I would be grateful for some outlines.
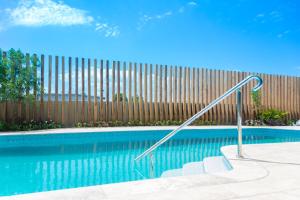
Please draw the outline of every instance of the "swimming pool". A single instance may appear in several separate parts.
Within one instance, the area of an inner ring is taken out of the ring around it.
[[[134,158],[171,131],[169,130],[136,130],[134,131],[115,131],[92,133],[82,133],[23,135],[0,136],[0,196],[11,195],[79,187],[144,179],[149,178],[149,158],[145,158],[137,163],[134,162]],[[209,156],[217,156],[221,155],[220,148],[222,146],[236,144],[236,139],[237,131],[234,129],[215,129],[191,129],[183,130],[166,143],[157,149],[154,154],[154,177],[160,177],[163,171],[181,167],[186,163],[194,161],[200,161]],[[249,128],[243,129],[244,143],[267,143],[300,141],[300,131],[292,130],[284,130],[264,128]]]

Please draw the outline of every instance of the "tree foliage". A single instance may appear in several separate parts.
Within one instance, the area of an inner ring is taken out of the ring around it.
[[[32,100],[37,94],[39,90],[39,83],[37,77],[37,68],[39,68],[40,64],[39,60],[36,56],[32,56],[28,58],[28,62],[26,64],[26,56],[19,50],[10,49],[7,53],[0,51],[0,101],[15,101]]]

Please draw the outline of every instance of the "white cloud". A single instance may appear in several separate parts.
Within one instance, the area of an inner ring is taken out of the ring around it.
[[[140,30],[145,26],[148,22],[153,21],[161,20],[174,14],[173,13],[172,11],[168,11],[160,14],[152,15],[146,15],[146,14],[141,17],[140,16],[139,23],[137,29]]]
[[[198,5],[196,1],[190,1],[175,10],[170,10],[166,12],[159,14],[153,14],[149,15],[147,14],[143,14],[139,19],[138,25],[137,26],[137,30],[142,30],[142,29],[145,25],[151,21],[152,22],[161,20],[168,17],[173,16],[180,14],[182,14],[187,10],[192,9],[192,7],[196,7]]]
[[[89,15],[87,11],[80,9],[72,7],[66,4],[62,1],[54,0],[20,0],[15,8],[7,8],[0,11],[0,31],[7,29],[14,26],[39,27],[46,26],[62,26],[87,25],[92,25],[95,29],[95,31],[99,32],[106,37],[116,37],[120,35],[120,31],[118,26],[104,23],[99,20],[95,20],[93,16]]]
[[[87,12],[83,10],[71,7],[65,4],[61,0],[60,2],[56,2],[52,0],[21,0],[16,8],[12,9],[5,9],[9,15],[11,23],[16,26],[18,25],[25,26],[37,26],[58,25],[63,26],[78,25],[89,24],[93,22],[94,20],[92,16],[87,15]]]
[[[193,1],[191,1],[187,3],[189,4],[187,5],[193,6],[197,6],[197,2]]]
[[[95,30],[99,32],[104,33],[104,36],[107,37],[115,37],[119,36],[120,32],[119,27],[115,25],[110,25],[106,23],[96,23],[96,27]]]

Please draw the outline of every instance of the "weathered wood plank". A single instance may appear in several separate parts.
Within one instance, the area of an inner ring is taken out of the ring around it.
[[[61,110],[61,120],[62,124],[65,124],[65,58],[66,57],[62,56],[62,66],[61,64],[62,69],[61,73],[62,77],[62,91],[61,96],[62,94]]]
[[[177,80],[177,75],[178,71],[177,70],[177,66],[175,66],[174,69],[174,84],[173,82],[174,88],[173,96],[174,106],[174,118],[175,120],[179,120],[178,113],[178,107],[177,102],[178,104],[177,94],[178,90],[177,83],[178,85]]]
[[[100,75],[100,92],[99,90],[100,96],[100,114],[99,118],[101,122],[103,120],[105,119],[104,116],[105,116],[104,113],[104,99],[103,90],[104,92],[103,83],[103,74],[104,62],[101,58],[100,63],[100,73],[99,71]]]
[[[169,109],[169,120],[173,120],[174,119],[173,116],[173,107],[172,92],[173,89],[172,84],[173,68],[174,67],[170,66],[169,81],[169,97],[168,101]]]
[[[142,65],[143,67],[142,63],[140,63],[139,68],[139,114],[140,120],[144,122],[143,104],[143,81],[142,76],[143,78],[142,73],[143,69]]]
[[[117,61],[117,106],[116,119],[120,121],[123,119],[121,119],[122,117],[121,105],[120,88],[121,81],[120,78],[120,61]]]
[[[159,80],[159,115],[161,122],[164,118],[163,112],[163,107],[162,92],[162,85],[163,85],[162,83],[163,69],[162,65],[160,65],[160,69]]]
[[[77,56],[75,59],[75,114],[76,112],[75,117],[75,123],[78,123],[79,121],[78,113],[80,113],[79,108],[79,95],[78,97],[79,91],[78,83],[79,77],[79,60]]]
[[[147,80],[148,76],[147,78],[148,74],[147,76],[148,69],[148,65],[146,63],[144,66],[144,119],[145,123],[147,123],[149,119],[148,104],[148,93]]]
[[[150,122],[153,122],[154,118],[153,105],[153,85],[152,87],[153,81],[152,83],[153,77],[153,68],[152,64],[150,64],[149,71],[149,110]]]
[[[98,120],[98,100],[97,96],[98,98],[97,91],[98,91],[97,88],[97,73],[98,75],[97,70],[97,59],[94,59],[94,95],[93,93],[94,97],[94,112],[93,110],[94,116],[93,121],[95,124]]]
[[[164,120],[168,120],[169,119],[168,106],[168,99],[167,101],[168,91],[167,80],[168,78],[167,65],[165,65],[164,70],[165,68],[164,73]]]
[[[159,77],[158,70],[158,66],[156,63],[155,68],[155,74],[154,79],[155,77],[154,82],[155,80],[154,85],[154,101],[155,117],[155,121],[158,121],[159,120],[159,116],[158,101],[158,75]]]
[[[82,62],[81,65],[82,63],[81,74],[81,81],[82,79],[81,87],[82,91],[81,92],[81,122],[85,122],[85,60],[86,59],[82,58]]]
[[[126,109],[127,104],[126,101],[127,97],[126,92],[127,94],[126,89],[127,89],[126,86],[126,62],[123,62],[123,91],[122,106],[123,107],[122,110],[122,119],[124,122],[127,121],[127,107]]]
[[[74,115],[73,111],[72,96],[72,59],[70,56],[68,60],[69,72],[68,71],[69,75],[69,80],[68,97],[69,97],[68,100],[68,122],[67,122],[69,126],[73,125],[74,123]]]
[[[135,120],[139,120],[138,104],[137,89],[137,63],[134,63],[134,118]]]
[[[55,105],[54,116],[55,122],[59,122],[58,119],[59,121],[58,115],[59,117],[58,102],[58,73],[59,75],[58,69],[59,61],[58,56],[55,56]]]
[[[112,104],[111,109],[112,115],[112,119],[114,122],[117,118],[116,119],[115,106],[115,67],[116,63],[117,62],[113,61],[112,70],[112,101],[111,99]]]
[[[110,102],[109,91],[109,62],[110,61],[106,60],[106,114],[105,112],[106,116],[106,121],[109,121],[110,117],[109,119],[110,111],[109,106]]]
[[[44,114],[44,67],[45,63],[44,56],[42,53],[41,58],[41,70],[40,74],[41,72],[40,92],[40,118],[39,120],[41,121],[45,119]],[[21,111],[22,113],[21,108],[22,110],[21,105],[21,103],[19,109],[20,109],[18,113],[19,113],[19,114],[18,118],[21,119],[21,113],[22,115]]]
[[[132,64],[130,61],[129,65],[128,78],[129,79],[128,86],[128,91],[129,89],[128,95],[129,103],[128,107],[129,105],[128,111],[129,117],[129,121],[132,121],[133,119],[133,114],[132,99]]]

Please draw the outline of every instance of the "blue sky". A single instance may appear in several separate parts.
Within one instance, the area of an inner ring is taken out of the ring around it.
[[[300,11],[300,1],[296,0],[195,0],[94,0],[66,0],[62,1],[50,0],[0,0],[0,48],[5,49],[13,48],[20,49],[25,52],[46,54],[111,59],[125,61],[134,61],[146,63],[190,66],[266,73],[295,75],[300,76]]]

